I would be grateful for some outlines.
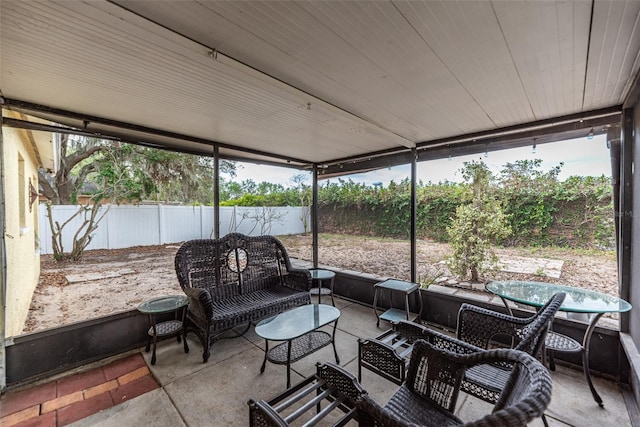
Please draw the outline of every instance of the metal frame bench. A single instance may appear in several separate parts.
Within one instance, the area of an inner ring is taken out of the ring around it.
[[[365,392],[354,376],[339,366],[329,363],[322,364],[318,363],[316,373],[268,401],[250,399],[248,403],[250,410],[250,427],[277,427],[288,426],[294,423],[312,426],[322,421],[324,426],[329,422],[334,426],[342,426],[346,424],[357,416],[356,406],[357,402]]]

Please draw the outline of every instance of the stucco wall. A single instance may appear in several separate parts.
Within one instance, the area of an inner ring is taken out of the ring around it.
[[[25,131],[6,127],[2,128],[4,149],[2,156],[5,178],[6,241],[7,265],[5,332],[7,337],[19,335],[27,317],[32,296],[37,284],[40,270],[40,258],[37,248],[38,218],[37,201],[29,212],[29,178],[37,189],[37,164],[34,151],[29,142]],[[19,161],[22,157],[24,173],[23,198],[19,194]],[[21,227],[20,208],[20,199],[24,205],[24,219]]]

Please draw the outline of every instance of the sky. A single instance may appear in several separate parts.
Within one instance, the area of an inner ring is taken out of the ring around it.
[[[459,171],[468,160],[483,160],[495,174],[499,173],[505,163],[520,160],[542,159],[542,170],[547,171],[563,162],[565,162],[558,179],[563,180],[573,175],[584,176],[611,176],[610,158],[605,135],[598,135],[590,139],[584,138],[538,145],[534,154],[531,146],[493,152],[489,151],[486,158],[483,153],[473,155],[428,161],[418,163],[417,177],[425,183],[445,181],[458,182],[463,181]],[[265,181],[282,185],[286,187],[293,186],[291,179],[294,175],[305,173],[294,169],[261,165],[243,162],[237,170],[237,175],[234,180],[240,182],[251,178],[257,183]],[[410,176],[410,165],[404,165],[361,174],[352,174],[342,178],[369,185],[380,181],[386,188],[391,180],[398,182]],[[311,184],[311,173],[308,174],[307,184]],[[333,182],[338,180],[334,177]]]

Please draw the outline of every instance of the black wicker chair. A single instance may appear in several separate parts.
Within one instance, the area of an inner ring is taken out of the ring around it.
[[[399,385],[405,381],[406,369],[414,342],[418,339],[436,340],[438,346],[465,353],[488,349],[494,344],[493,339],[503,337],[502,346],[510,346],[536,356],[545,340],[549,324],[564,299],[564,294],[557,294],[536,314],[528,318],[518,318],[464,303],[459,310],[457,335],[460,341],[472,344],[471,346],[462,346],[448,342],[445,337],[421,325],[406,321],[401,321],[394,325],[392,329],[375,338],[359,339],[358,366],[358,379],[361,380],[361,371],[363,367],[368,369]],[[509,374],[509,368],[502,365],[472,368],[468,374],[468,378],[463,387],[464,391],[491,403],[495,403]],[[508,342],[503,342],[506,337]]]
[[[189,302],[184,331],[185,351],[188,351],[186,335],[190,330],[196,333],[203,346],[203,361],[207,362],[210,355],[210,346],[228,330],[242,324],[247,324],[247,328],[237,336],[246,332],[252,322],[310,302],[309,290],[311,286],[311,276],[308,270],[292,268],[285,248],[277,238],[268,235],[252,237],[237,233],[232,233],[220,239],[192,240],[183,244],[177,252],[175,259],[175,268],[180,285],[189,298]]]
[[[424,326],[408,321],[401,321],[393,325],[392,329],[373,339],[358,339],[358,380],[362,382],[362,368],[366,368],[400,386],[405,381],[407,365],[413,348],[413,343],[419,339],[424,339],[427,330]]]
[[[457,339],[483,349],[488,349],[494,346],[510,346],[514,349],[523,351],[537,358],[543,346],[550,324],[565,298],[565,293],[557,293],[534,315],[527,318],[520,318],[504,314],[468,304],[462,304],[458,314]],[[468,370],[462,388],[466,392],[490,403],[497,402],[510,373],[510,366],[503,364],[490,364],[478,366]]]
[[[361,395],[357,405],[360,426],[378,426],[383,427],[406,426],[526,426],[529,421],[542,415],[550,401],[551,395],[551,380],[545,367],[531,356],[519,350],[505,349],[497,349],[466,354],[448,351],[426,341],[420,340],[414,344],[406,381],[383,407],[379,405],[366,394]],[[474,367],[497,363],[509,364],[513,367],[502,392],[491,413],[478,420],[465,423],[453,414],[466,372]],[[466,345],[447,337],[452,346]]]

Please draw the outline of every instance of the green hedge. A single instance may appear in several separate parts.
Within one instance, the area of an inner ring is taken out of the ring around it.
[[[490,176],[490,190],[502,204],[502,209],[509,219],[512,235],[501,243],[506,246],[558,246],[580,248],[613,248],[615,242],[610,178],[603,177],[572,177],[560,183],[557,179],[562,165],[545,172],[541,170],[541,160],[523,160],[506,164],[498,176]],[[326,181],[319,189],[320,232],[354,234],[409,239],[410,231],[410,182],[407,178],[399,183],[392,182],[385,188],[356,183],[350,180]],[[459,205],[469,203],[472,195],[470,184],[445,182],[436,184],[420,182],[417,187],[417,237],[443,241],[448,239],[447,229]],[[285,188],[281,185],[265,183],[257,184],[249,180],[234,188],[228,183],[227,193],[238,195],[221,202],[222,206],[297,206],[310,204],[312,188],[302,183],[296,188]]]
[[[580,248],[612,248],[615,242],[610,181],[606,177],[594,178],[574,177],[566,181],[556,183],[544,189],[524,186],[520,188],[496,185],[494,189],[496,196],[502,203],[504,213],[508,216],[513,233],[503,244],[507,246],[558,246]],[[338,184],[329,184],[320,188],[320,232],[357,234],[401,238],[408,238],[410,231],[410,195],[408,181],[390,185],[388,189],[378,189],[343,181]],[[419,185],[417,192],[417,219],[418,237],[444,241],[448,239],[446,229],[460,204],[469,202],[465,184]]]

